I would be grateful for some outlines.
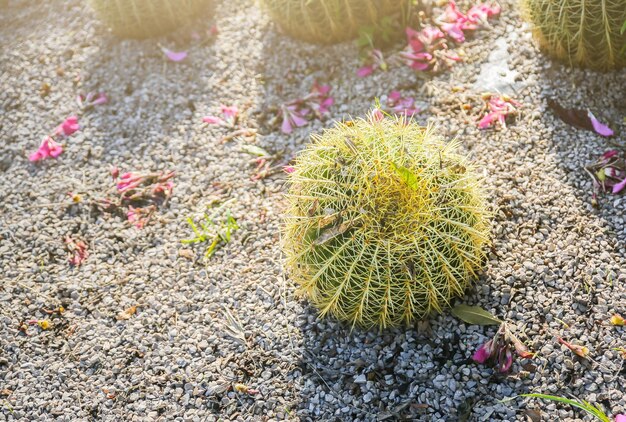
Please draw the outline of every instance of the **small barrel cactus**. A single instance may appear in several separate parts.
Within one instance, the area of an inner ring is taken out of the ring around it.
[[[137,38],[144,38],[162,35],[188,24],[191,20],[210,11],[211,0],[88,0],[92,7],[101,20],[112,29],[115,34],[122,37]]]
[[[282,244],[290,274],[321,315],[331,315],[341,320],[367,328],[393,326],[424,318],[447,307],[453,297],[462,295],[483,262],[489,237],[491,216],[480,181],[470,163],[455,152],[455,143],[444,143],[431,127],[425,128],[401,118],[377,118],[374,113],[369,119],[339,124],[319,136],[314,135],[312,144],[299,155],[289,177],[288,207],[283,230]]]
[[[541,49],[554,57],[565,61],[571,64],[601,70],[606,70],[626,66],[626,33],[622,34],[621,29],[626,21],[626,0],[522,0],[522,5],[525,16],[532,23],[534,36]]]
[[[384,16],[393,14],[400,11],[407,4],[407,0],[266,0],[262,1],[272,18],[288,35],[306,41],[323,44],[328,44],[347,40],[356,36],[361,27],[374,24],[381,20]]]

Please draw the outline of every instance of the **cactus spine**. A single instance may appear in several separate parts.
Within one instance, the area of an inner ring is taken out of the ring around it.
[[[362,26],[374,24],[385,16],[401,11],[407,5],[407,0],[266,0],[262,0],[272,19],[290,36],[310,42],[325,44],[335,43],[355,37]]]
[[[522,0],[522,6],[524,14],[533,27],[533,34],[541,49],[550,55],[574,65],[602,70],[608,70],[626,66],[626,34],[621,34],[621,29],[626,21],[626,0]]]
[[[187,24],[196,17],[209,12],[211,1],[207,0],[88,0],[92,7],[101,20],[112,29],[115,34],[122,37],[135,38],[144,38],[163,35]]]

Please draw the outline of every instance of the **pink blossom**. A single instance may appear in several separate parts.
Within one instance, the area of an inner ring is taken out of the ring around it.
[[[490,358],[493,352],[493,340],[489,340],[478,348],[472,356],[472,360],[478,363],[483,364]]]
[[[131,206],[129,206],[129,208],[127,212],[127,220],[136,227],[140,229],[144,227],[147,222],[147,219],[141,217],[142,211],[144,211],[140,208],[135,208]]]
[[[171,197],[173,190],[174,184],[172,181],[168,181],[164,183],[158,183],[154,186],[152,190],[152,194],[156,196],[158,195],[162,195],[167,198]]]
[[[284,166],[283,169],[284,172],[288,174],[295,172],[295,168],[292,166]]]
[[[79,130],[80,127],[78,123],[78,116],[70,116],[64,120],[54,131],[54,135],[59,136],[69,137],[74,133]]]
[[[209,28],[208,33],[211,36],[217,36],[219,32],[217,25],[214,24]]]
[[[174,62],[180,62],[184,60],[188,55],[189,54],[185,51],[178,52],[172,51],[164,47],[160,47],[168,59]]]
[[[239,112],[237,107],[235,106],[227,106],[221,105],[221,111],[224,116],[227,120],[232,120],[234,121],[237,117]]]
[[[301,127],[307,124],[308,122],[304,116],[306,110],[299,110],[297,105],[287,105],[282,107],[283,121],[281,127],[282,132],[287,134],[292,132],[293,127]]]
[[[370,75],[377,69],[387,70],[387,64],[385,61],[382,51],[375,49],[370,49],[364,61],[366,64],[357,70],[357,77],[365,77]]]
[[[373,64],[360,67],[357,71],[357,76],[361,78],[363,78],[373,74],[374,70]]]
[[[81,240],[75,240],[68,236],[65,239],[66,246],[70,255],[68,260],[71,266],[79,266],[86,260],[89,255],[86,244]]]
[[[626,422],[626,415],[622,414],[618,414],[617,416],[616,414],[615,422]]]
[[[77,97],[77,101],[78,105],[82,108],[87,109],[91,108],[95,106],[104,104],[108,102],[108,98],[104,92],[88,92],[86,95],[80,94]]]
[[[455,22],[453,23],[442,23],[441,28],[445,33],[457,43],[461,43],[465,41],[465,36],[463,32],[463,24],[459,22]]]
[[[521,105],[520,103],[505,96],[499,96],[491,95],[487,104],[488,112],[478,123],[479,128],[484,129],[490,126],[496,122],[498,122],[504,127],[506,127],[506,117],[509,115],[517,112],[517,107]]]
[[[110,168],[110,173],[113,180],[117,179],[118,175],[119,177],[120,169],[116,166],[114,166]]]
[[[391,91],[388,96],[387,106],[391,108],[391,111],[397,114],[401,114],[410,117],[420,112],[419,108],[415,107],[415,100],[411,97],[403,97],[399,91]]]
[[[48,158],[55,158],[59,156],[63,151],[62,146],[54,141],[50,136],[45,136],[38,150],[33,153],[29,155],[29,161],[34,162]]]
[[[446,22],[457,22],[466,19],[466,16],[459,11],[456,4],[454,0],[450,0],[446,8],[443,13],[440,17],[440,19]]]
[[[202,119],[204,123],[213,124],[218,124],[218,125],[226,123],[224,121],[224,120],[219,117],[215,116],[206,116]]]
[[[416,70],[423,71],[428,70],[431,66],[431,62],[433,58],[431,54],[424,52],[416,53],[407,51],[400,52],[400,57],[404,59],[405,63],[412,68]]]
[[[497,370],[502,373],[508,372],[512,365],[513,361],[513,356],[511,351],[508,346],[504,346],[499,350],[497,358],[496,367]]]
[[[132,173],[133,172],[128,172],[121,175],[119,181],[116,186],[118,191],[121,193],[128,191],[137,187],[143,182],[143,178],[141,175]]]

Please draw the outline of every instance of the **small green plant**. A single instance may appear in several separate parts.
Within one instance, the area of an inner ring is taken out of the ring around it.
[[[623,30],[626,17],[626,0],[522,0],[524,13],[533,26],[534,35],[542,50],[555,57],[575,65],[597,69],[606,70],[626,66],[626,35]]]
[[[378,24],[384,16],[402,12],[408,5],[408,0],[261,0],[265,7],[272,18],[288,35],[307,41],[316,43],[327,44],[348,40],[356,36],[361,27]]]
[[[88,0],[100,19],[111,28],[114,33],[122,37],[137,38],[144,38],[162,35],[186,25],[194,19],[200,16],[205,15],[210,11],[212,0]]]
[[[421,127],[404,117],[390,118],[375,112],[368,118],[339,124],[320,135],[313,135],[311,144],[298,156],[288,179],[290,187],[282,241],[290,274],[320,313],[364,327],[387,327],[411,322],[448,307],[453,297],[462,295],[481,266],[485,255],[484,247],[489,240],[490,218],[482,183],[468,160],[455,152],[457,143],[444,143],[432,127]]]
[[[536,393],[530,394],[524,394],[520,397],[525,397],[538,398],[546,400],[554,401],[562,403],[567,404],[580,409],[593,416],[597,419],[602,422],[611,422],[610,418],[599,408],[586,401],[579,401],[557,396]]]
[[[191,217],[186,218],[195,236],[190,239],[185,239],[181,241],[184,244],[209,243],[204,255],[204,259],[209,259],[221,245],[228,243],[231,239],[232,233],[239,229],[236,219],[232,216],[230,211],[227,210],[224,217],[219,224],[214,221],[215,215],[204,214],[204,221],[200,221],[197,225]]]

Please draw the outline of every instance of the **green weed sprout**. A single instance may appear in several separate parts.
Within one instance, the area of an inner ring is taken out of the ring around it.
[[[188,216],[187,221],[191,228],[194,234],[194,238],[181,240],[181,243],[186,244],[209,243],[204,255],[205,260],[211,258],[219,246],[230,242],[231,238],[233,232],[239,229],[236,219],[231,214],[227,209],[223,223],[218,224],[214,222],[213,217],[206,214],[204,216],[204,221],[199,222],[200,229],[196,224],[192,218]]]
[[[186,25],[198,16],[206,15],[210,10],[211,0],[89,0],[90,4],[100,19],[118,36],[133,38],[144,38],[162,35]]]
[[[626,34],[621,30],[626,20],[626,0],[522,0],[522,6],[524,14],[533,27],[533,34],[541,49],[550,55],[574,65],[602,70],[607,70],[626,66]]]
[[[458,143],[444,143],[432,127],[422,127],[402,117],[385,117],[373,112],[368,118],[339,124],[320,135],[313,135],[311,144],[298,156],[288,179],[287,207],[282,239],[287,268],[292,278],[320,313],[363,327],[389,327],[424,318],[449,306],[453,297],[462,295],[481,266],[485,256],[484,246],[489,242],[490,216],[482,183],[469,160],[455,152]]]
[[[381,20],[384,16],[405,10],[408,4],[407,0],[261,0],[265,7],[275,23],[281,27],[284,32],[293,37],[314,43],[327,44],[343,41],[356,37],[361,27],[375,24]]]
[[[530,394],[522,394],[521,397],[527,397],[538,398],[553,401],[564,403],[580,409],[593,416],[597,419],[602,422],[611,422],[610,418],[599,408],[586,401],[578,401],[569,399],[562,397],[556,396],[537,393]]]

